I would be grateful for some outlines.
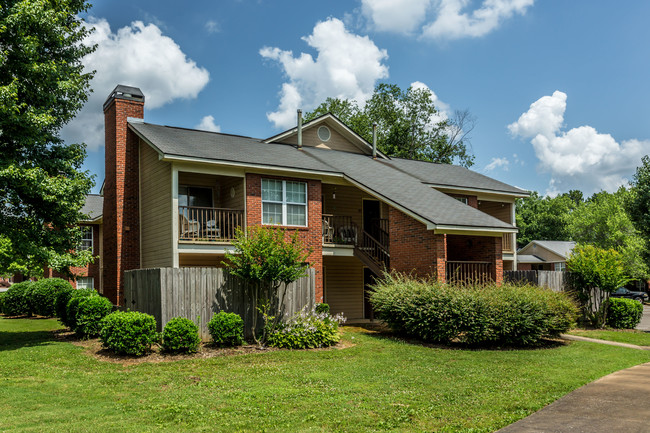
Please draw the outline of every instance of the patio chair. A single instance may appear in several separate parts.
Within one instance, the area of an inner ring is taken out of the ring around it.
[[[221,236],[221,231],[219,226],[215,220],[208,220],[205,224],[205,233],[206,237],[211,238],[220,238]]]
[[[193,239],[199,237],[200,227],[200,223],[195,220],[188,220],[187,216],[180,214],[181,224],[181,236],[180,234],[181,239]]]
[[[334,240],[334,235],[335,231],[334,229],[327,220],[323,220],[322,225],[322,232],[323,242],[326,243],[332,243]]]

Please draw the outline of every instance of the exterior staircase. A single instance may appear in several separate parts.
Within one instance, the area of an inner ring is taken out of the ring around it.
[[[354,251],[354,255],[375,274],[379,276],[382,275],[383,271],[389,268],[390,257],[388,245],[388,235],[384,236],[380,233],[379,237],[385,239],[385,242],[381,242],[366,231],[364,230],[355,245]]]

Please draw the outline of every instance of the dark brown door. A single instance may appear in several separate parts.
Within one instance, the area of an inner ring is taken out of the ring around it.
[[[380,202],[375,200],[363,200],[363,230],[370,234],[370,235],[376,239],[378,238],[379,232],[380,206]]]

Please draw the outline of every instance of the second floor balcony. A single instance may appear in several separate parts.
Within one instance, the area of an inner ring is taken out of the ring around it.
[[[196,242],[230,242],[235,239],[236,229],[244,227],[244,217],[245,213],[243,209],[231,209],[207,207],[189,206],[179,206],[179,241]]]

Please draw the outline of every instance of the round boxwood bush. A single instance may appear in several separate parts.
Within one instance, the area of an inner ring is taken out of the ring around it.
[[[389,325],[394,331],[426,341],[443,343],[458,342],[474,345],[501,345],[524,346],[537,344],[543,338],[555,337],[571,328],[575,323],[578,312],[575,302],[566,294],[534,286],[500,285],[457,287],[432,281],[417,281],[402,275],[388,275],[378,282],[370,299],[377,317]]]
[[[99,335],[101,320],[109,314],[110,314],[113,308],[113,304],[108,299],[101,296],[87,296],[79,298],[76,314],[75,326],[74,329],[75,333],[84,338],[91,338]]]
[[[607,325],[613,328],[622,329],[634,329],[639,323],[643,313],[643,304],[635,300],[622,298],[610,298],[607,313]]]
[[[60,278],[45,278],[32,283],[31,288],[31,295],[29,299],[30,307],[31,311],[35,314],[48,317],[56,315],[55,307],[56,299],[59,294],[68,290],[72,290],[71,284],[67,281]]]
[[[156,331],[156,322],[154,317],[144,313],[128,311],[128,312],[117,311],[108,315],[102,319],[99,337],[105,347],[118,354],[122,354],[140,356],[150,352],[152,345],[158,341],[158,334]]]
[[[208,329],[213,340],[216,345],[222,347],[230,347],[242,345],[244,341],[244,322],[238,314],[234,313],[228,313],[223,311],[213,315],[212,319],[208,323]]]
[[[89,297],[97,297],[100,295],[93,289],[78,289],[71,292],[62,292],[66,294],[62,296],[68,296],[67,294],[70,293],[70,296],[66,304],[65,315],[61,316],[60,320],[64,325],[73,330],[77,328],[77,310],[82,299]]]
[[[182,317],[177,317],[170,320],[165,326],[162,333],[162,339],[161,346],[163,350],[172,353],[196,353],[200,344],[200,339],[198,333],[198,326],[189,319]]]
[[[32,281],[25,281],[23,282],[13,284],[6,292],[4,299],[4,314],[11,316],[27,315],[31,313],[29,298],[31,294],[31,289]]]

